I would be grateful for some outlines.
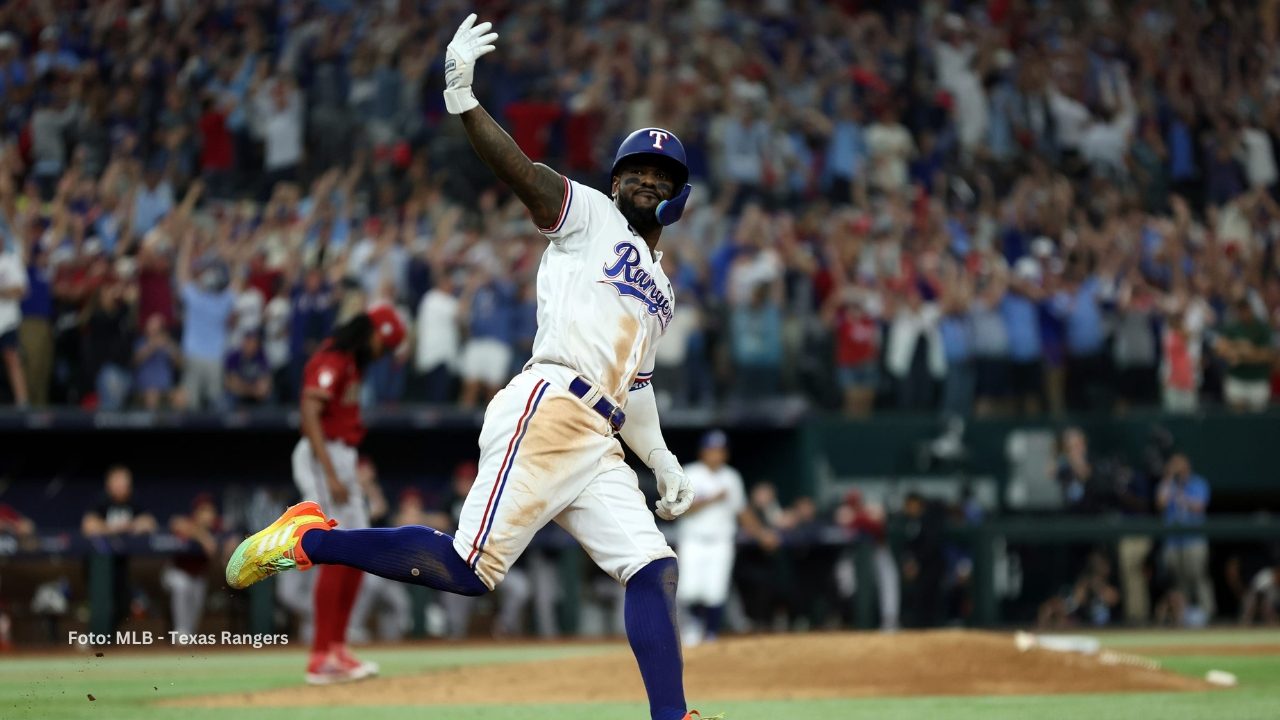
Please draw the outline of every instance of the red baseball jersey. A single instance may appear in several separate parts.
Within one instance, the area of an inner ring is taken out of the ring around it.
[[[333,350],[327,341],[313,355],[304,368],[303,393],[318,395],[324,399],[324,408],[321,415],[321,421],[324,434],[327,439],[340,441],[352,446],[358,445],[362,440],[366,431],[360,416],[359,400],[361,384],[361,375],[354,358],[350,354]]]

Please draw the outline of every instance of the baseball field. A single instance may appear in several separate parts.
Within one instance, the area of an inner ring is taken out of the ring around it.
[[[1120,632],[1101,635],[1104,652],[1088,656],[1038,649],[1018,650],[1011,634],[962,631],[883,634],[804,634],[732,639],[686,651],[690,703],[710,714],[724,712],[727,720],[831,720],[851,718],[989,720],[1020,718],[1110,720],[1137,718],[1238,720],[1280,717],[1280,631],[1217,630],[1196,632]],[[0,660],[0,717],[72,720],[82,718],[203,720],[233,716],[245,720],[456,718],[460,720],[640,720],[647,717],[640,680],[624,644],[615,643],[404,645],[369,649],[363,654],[383,665],[383,678],[350,685],[311,689],[301,684],[302,650],[145,649],[7,656]],[[1213,686],[1203,680],[1210,669],[1232,673],[1239,683],[1234,687]]]

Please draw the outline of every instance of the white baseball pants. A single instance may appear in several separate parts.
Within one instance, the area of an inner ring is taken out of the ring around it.
[[[725,604],[730,593],[736,548],[733,539],[683,539],[679,546],[679,558],[680,580],[677,590],[677,599],[683,605],[694,605],[721,606]]]
[[[453,547],[490,589],[496,587],[539,529],[553,520],[569,532],[604,571],[623,584],[652,560],[675,556],[656,524],[634,471],[625,463],[623,449],[606,421],[566,389],[572,372],[536,366],[515,377],[488,405],[480,437],[479,474],[464,504]]]

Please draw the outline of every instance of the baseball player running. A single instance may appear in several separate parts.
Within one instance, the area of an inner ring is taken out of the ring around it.
[[[656,250],[663,226],[678,221],[690,192],[684,149],[674,133],[658,128],[641,128],[626,138],[615,155],[610,196],[567,179],[545,165],[533,163],[481,106],[471,90],[475,62],[494,48],[490,22],[477,25],[474,13],[464,21],[447,47],[445,105],[451,114],[458,115],[479,157],[520,197],[548,242],[537,275],[538,325],[531,361],[488,405],[479,440],[481,454],[478,476],[464,504],[455,538],[422,526],[387,529],[335,530],[317,502],[301,502],[264,530],[244,541],[227,566],[228,585],[241,588],[281,571],[316,564],[349,566],[385,577],[465,595],[481,595],[496,587],[538,529],[554,520],[576,538],[600,567],[625,585],[625,627],[646,688],[652,720],[689,720],[698,714],[686,708],[675,606],[678,571],[675,556],[645,505],[635,472],[626,464],[618,436],[654,471],[660,496],[655,513],[670,521],[687,510],[695,497],[679,463],[663,439],[650,380],[657,342],[674,315],[672,291]]]
[[[358,447],[365,433],[359,410],[361,375],[368,362],[395,349],[402,341],[406,331],[396,311],[390,305],[378,305],[344,323],[314,354],[305,366],[300,410],[302,435],[292,454],[293,477],[306,506],[321,502],[328,510],[328,517],[350,529],[370,527],[369,511],[358,477]],[[364,574],[360,570],[340,565],[327,565],[321,569],[314,588],[314,631],[313,642],[305,677],[309,684],[328,684],[357,680],[376,674],[379,669],[375,663],[359,661],[346,647],[346,631]]]

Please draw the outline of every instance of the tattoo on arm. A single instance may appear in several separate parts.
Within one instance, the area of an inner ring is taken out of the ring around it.
[[[530,211],[534,222],[540,227],[551,227],[558,218],[565,193],[565,183],[561,175],[547,166],[530,160],[509,135],[481,106],[460,115],[473,148],[495,175],[512,189]]]

